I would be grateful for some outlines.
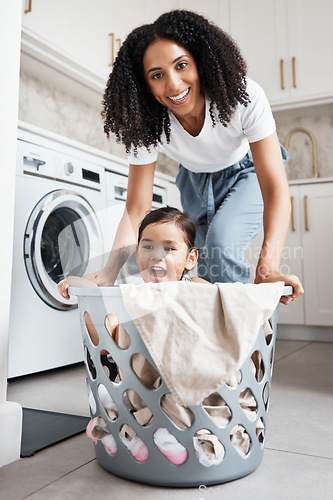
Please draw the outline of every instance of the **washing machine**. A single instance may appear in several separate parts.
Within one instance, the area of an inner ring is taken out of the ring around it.
[[[105,171],[104,167],[67,146],[50,141],[38,143],[26,138],[18,137],[13,266],[9,343],[8,377],[10,378],[56,368],[83,361],[83,351],[76,299],[64,300],[58,292],[57,283],[68,275],[82,275],[102,267],[105,261],[103,234],[103,216],[106,204]]]

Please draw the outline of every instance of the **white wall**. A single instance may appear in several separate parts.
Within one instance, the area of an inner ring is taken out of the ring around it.
[[[0,172],[1,176],[0,189],[0,209],[1,231],[0,259],[1,265],[0,308],[0,467],[20,458],[20,450],[22,419],[22,410],[18,404],[6,401],[7,393],[7,366],[10,299],[14,210],[16,147],[18,108],[21,15],[21,0],[1,1],[0,4],[2,19],[0,34],[0,66],[2,70],[2,76],[0,80],[0,108],[1,112],[0,133],[0,147],[1,155]]]

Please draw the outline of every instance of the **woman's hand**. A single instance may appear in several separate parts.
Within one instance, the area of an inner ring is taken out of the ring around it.
[[[284,296],[281,297],[280,302],[285,305],[287,305],[292,301],[293,301],[298,297],[305,293],[302,285],[300,281],[297,276],[289,274],[287,275],[277,272],[269,275],[261,276],[262,277],[257,276],[254,281],[256,284],[263,283],[272,283],[280,281],[284,281],[286,286],[292,286],[294,291],[292,295]]]

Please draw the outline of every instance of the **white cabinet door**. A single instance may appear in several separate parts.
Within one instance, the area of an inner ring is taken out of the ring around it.
[[[279,323],[294,324],[333,326],[333,267],[332,263],[333,247],[333,183],[318,183],[290,187],[293,204],[293,210],[290,227],[280,268],[282,273],[292,273],[299,277],[305,289],[305,294],[286,307],[280,306]]]
[[[284,0],[274,1],[268,0],[232,0],[230,4],[230,20],[231,18],[230,31],[232,36],[238,44],[245,59],[248,65],[248,74],[262,86],[271,102],[283,100],[285,97],[284,82],[282,82],[282,74],[284,67],[281,68],[281,64],[285,64],[284,59],[284,55],[287,49],[286,36],[279,36],[279,32],[286,29],[286,13]]]
[[[303,270],[304,274],[305,300],[306,307],[305,312],[305,321],[307,325],[333,325],[333,266],[332,262],[333,250],[333,183],[324,183],[322,184],[316,184],[300,186],[300,200],[303,207],[302,213],[304,262]]]
[[[325,0],[287,0],[287,6],[288,31],[289,45],[289,65],[292,72],[291,93],[291,97],[296,99],[307,98],[318,98],[333,95],[333,60],[330,53],[333,41],[332,34],[333,2]]]
[[[230,30],[229,19],[229,0],[210,0],[206,1],[198,0],[178,0],[178,7],[182,9],[186,9],[191,10],[205,16],[210,20],[227,32]]]
[[[329,55],[329,48],[332,44],[331,25],[331,20],[333,16],[333,3],[325,0],[257,0],[232,0],[230,4],[231,34],[239,44],[249,68],[249,75],[263,87],[272,105],[295,104],[310,101],[317,102],[333,98],[333,64],[332,59]]]
[[[33,0],[31,12],[22,15],[22,26],[30,34],[35,35],[36,39],[44,43],[46,47],[49,47],[51,52],[55,51],[78,65],[82,66],[106,79],[111,68],[107,65],[111,62],[111,44],[108,34],[112,31],[117,21],[112,17],[113,0],[97,0],[93,2],[86,0]],[[50,63],[52,66],[52,59],[50,55]]]
[[[286,274],[295,274],[303,283],[303,260],[304,252],[302,244],[302,231],[301,210],[299,192],[299,186],[290,186],[291,201],[292,205],[292,210],[289,228],[281,260],[280,269],[281,273]],[[305,316],[304,312],[305,308],[304,303],[304,296],[298,298],[287,306],[280,304],[279,309],[279,315],[278,322],[281,324],[304,324],[305,320]]]

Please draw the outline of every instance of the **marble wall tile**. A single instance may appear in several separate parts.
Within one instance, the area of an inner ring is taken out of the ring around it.
[[[296,127],[301,127],[306,129],[314,135],[317,146],[317,156],[319,177],[333,177],[333,160],[331,156],[333,153],[333,104],[319,106],[275,112],[274,115],[276,121],[277,129],[280,141],[283,145],[287,134],[290,130]],[[308,178],[313,176],[313,160],[312,143],[308,136],[302,133],[297,133],[291,137],[289,148],[290,160],[286,168],[288,179],[301,179]]]
[[[86,99],[84,92],[68,91],[62,86],[52,84],[52,79],[43,78],[43,73],[32,74],[24,67],[21,71],[20,88],[19,119],[121,157],[126,158],[124,147],[116,142],[113,136],[108,140],[103,131],[103,124],[101,116],[101,95],[96,99]],[[333,176],[332,146],[333,128],[333,104],[329,105],[274,112],[280,142],[284,143],[288,131],[295,127],[304,127],[313,133],[316,139],[318,154],[318,167],[320,177]],[[303,134],[297,134],[291,138],[289,150],[291,159],[286,168],[288,179],[301,179],[311,177],[313,165],[311,143],[308,137]],[[174,177],[178,170],[178,165],[163,155],[159,155],[157,169]]]

